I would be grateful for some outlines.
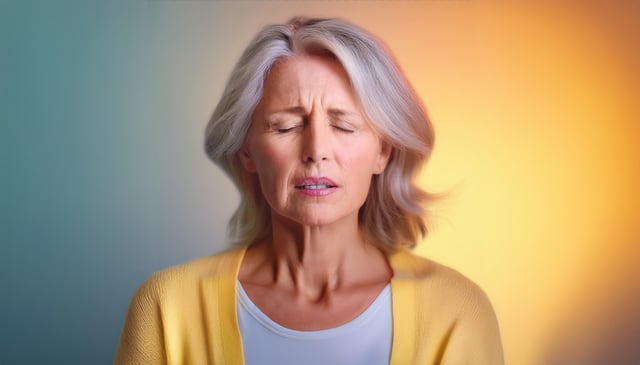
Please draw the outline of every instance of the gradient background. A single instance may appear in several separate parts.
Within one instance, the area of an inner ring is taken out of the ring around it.
[[[435,208],[432,233],[417,251],[459,270],[481,285],[491,298],[500,321],[507,364],[640,364],[640,316],[635,302],[640,299],[640,106],[640,29],[640,1],[530,2],[515,5],[506,1],[282,1],[143,1],[113,2],[0,0],[0,95],[1,141],[0,364],[110,364],[130,297],[137,286],[153,271],[225,248],[225,224],[239,198],[230,183],[202,152],[203,130],[232,67],[251,37],[266,23],[281,22],[296,14],[345,17],[372,31],[389,45],[427,106],[438,133],[435,154],[420,179],[426,188],[451,195]]]

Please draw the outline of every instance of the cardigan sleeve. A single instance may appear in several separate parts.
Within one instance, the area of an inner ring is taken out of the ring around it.
[[[119,365],[150,364],[167,364],[166,360],[162,322],[162,318],[159,301],[160,291],[156,274],[150,278],[136,291],[130,304],[116,354],[114,364]]]
[[[442,359],[441,365],[504,365],[504,358],[499,329],[495,313],[488,298],[483,292],[479,291],[474,296],[468,297],[465,305],[467,309],[458,319],[450,334]]]

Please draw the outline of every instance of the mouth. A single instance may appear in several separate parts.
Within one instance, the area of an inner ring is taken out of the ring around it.
[[[336,183],[329,179],[324,177],[318,178],[304,178],[294,186],[296,190],[305,191],[320,191],[324,190],[337,188],[338,186]]]
[[[298,189],[305,189],[314,190],[332,188],[337,187],[336,185],[324,184],[310,184],[306,185],[296,185],[295,188]]]

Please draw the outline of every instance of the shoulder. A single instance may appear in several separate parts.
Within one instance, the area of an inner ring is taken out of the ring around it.
[[[493,316],[493,309],[485,292],[473,281],[454,269],[431,260],[414,254],[408,251],[400,251],[390,255],[390,262],[394,272],[394,280],[407,282],[414,286],[419,300],[428,301],[431,307],[441,307],[455,315],[470,314],[481,312]]]
[[[411,326],[416,326],[417,337],[429,340],[422,344],[418,350],[423,355],[437,356],[442,364],[504,364],[499,327],[495,313],[488,297],[478,285],[454,269],[403,250],[391,255],[390,262],[394,272],[392,284],[392,294],[394,282],[397,290],[394,301],[398,306],[398,321],[406,320],[406,313],[411,313]]]
[[[229,288],[233,287],[238,268],[244,253],[244,247],[200,258],[168,268],[153,274],[138,288],[131,301],[121,336],[115,363],[120,364],[157,364],[178,362],[182,364],[182,360],[173,361],[167,360],[172,358],[181,359],[181,355],[185,350],[187,344],[191,355],[197,354],[198,358],[206,358],[200,339],[207,338],[202,326],[208,319],[207,315],[216,316],[219,290],[228,290],[222,294],[229,298]],[[178,339],[180,335],[193,341],[168,341],[167,338]]]
[[[138,288],[136,296],[151,297],[158,299],[169,293],[190,291],[197,288],[203,281],[213,280],[223,277],[229,278],[237,275],[237,271],[244,255],[245,247],[228,249],[220,253],[198,258],[187,262],[170,267],[154,273]]]

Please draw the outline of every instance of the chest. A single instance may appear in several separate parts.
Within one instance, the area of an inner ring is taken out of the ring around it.
[[[312,365],[317,364],[384,365],[389,363],[392,340],[392,317],[390,287],[387,285],[364,311],[350,321],[333,328],[311,331],[301,331],[288,328],[274,321],[254,304],[240,285],[237,298],[238,320],[246,365],[273,363],[285,363],[289,364],[302,363]]]

